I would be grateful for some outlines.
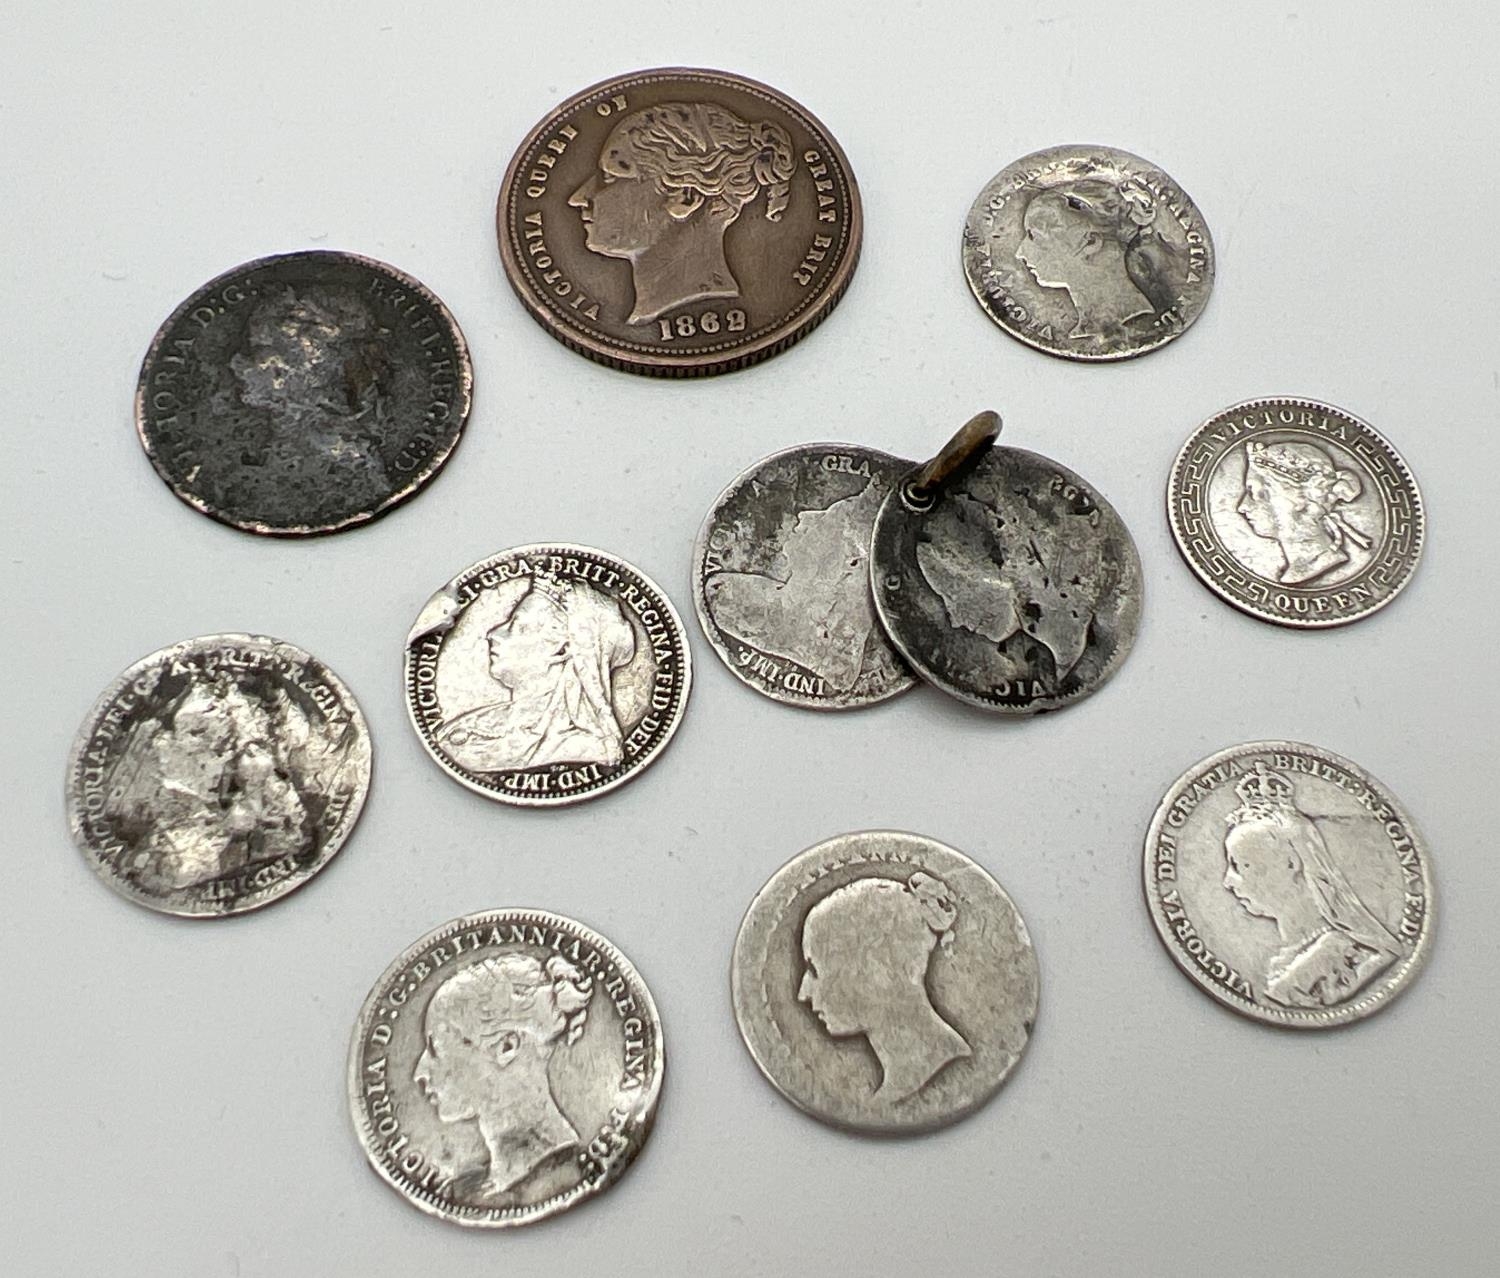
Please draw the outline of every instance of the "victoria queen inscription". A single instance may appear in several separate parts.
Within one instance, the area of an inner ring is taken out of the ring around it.
[[[490,798],[521,805],[558,805],[605,793],[635,776],[659,755],[675,732],[686,706],[691,680],[690,654],[681,622],[665,593],[640,571],[604,552],[566,544],[522,546],[473,565],[434,595],[422,611],[406,643],[405,671],[408,714],[428,753],[455,779]]]
[[[722,72],[676,68],[638,72],[592,86],[553,111],[523,141],[504,176],[497,209],[498,242],[508,279],[533,316],[560,341],[593,359],[633,372],[678,375],[720,373],[768,357],[799,339],[826,317],[846,289],[860,254],[862,218],[858,191],[843,152],[819,122],[792,100],[763,84]]]

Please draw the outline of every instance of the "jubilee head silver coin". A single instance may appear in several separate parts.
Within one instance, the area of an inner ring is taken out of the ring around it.
[[[1189,979],[1225,1006],[1262,1022],[1305,1029],[1338,1025],[1372,1015],[1408,986],[1428,955],[1433,932],[1433,881],[1428,849],[1410,815],[1384,785],[1354,763],[1323,749],[1290,741],[1261,741],[1222,750],[1190,768],[1165,794],[1149,827],[1144,854],[1144,888],[1151,917],[1167,951]]]
[[[993,445],[1000,419],[984,412],[967,424],[933,460],[914,470],[887,496],[877,517],[870,560],[873,597],[881,625],[901,656],[925,681],[970,704],[1006,714],[1032,714],[1069,705],[1097,690],[1119,668],[1133,644],[1141,609],[1142,573],[1135,545],[1121,518],[1099,492],[1064,465],[1023,449]]]
[[[1371,426],[1343,410],[1310,399],[1270,398],[1239,403],[1206,420],[1184,444],[1169,475],[1167,509],[1176,544],[1196,576],[1212,591],[1237,608],[1260,619],[1295,628],[1325,628],[1359,620],[1387,605],[1408,584],[1420,560],[1425,536],[1423,501],[1412,472],[1390,443]]]
[[[1104,146],[1070,145],[1040,150],[1007,166],[983,188],[970,209],[963,233],[962,260],[969,286],[985,312],[1010,335],[1039,350],[1078,361],[1123,360],[1158,348],[1185,332],[1206,306],[1214,280],[1215,254],[1208,228],[1192,199],[1159,167],[1126,151]]]
[[[370,781],[371,745],[363,714],[344,683],[321,662],[290,643],[258,635],[219,634],[183,641],[149,655],[126,670],[100,697],[77,734],[68,766],[65,806],[74,840],[100,878],[121,895],[160,912],[212,919],[253,910],[279,899],[317,874],[341,848],[360,814]]]
[[[912,464],[871,449],[845,444],[805,444],[770,455],[741,474],[719,497],[705,519],[695,547],[693,573],[694,603],[701,625],[715,652],[742,682],[778,702],[817,709],[853,708],[880,702],[912,687],[917,680],[886,638],[873,612],[868,563],[874,520],[882,502]]]
[[[424,606],[408,638],[405,653],[405,691],[409,717],[429,755],[456,780],[489,798],[518,805],[554,806],[601,795],[635,777],[664,751],[683,717],[691,684],[691,658],[683,625],[666,594],[640,570],[603,551],[569,544],[538,544],[516,547],[471,566],[436,593]]]
[[[415,494],[436,475],[458,444],[471,404],[472,370],[466,343],[452,315],[422,283],[388,265],[347,252],[307,251],[257,259],[211,280],[180,305],[156,333],[141,369],[134,410],[139,437],[154,468],[180,499],[206,515],[243,531],[286,536],[333,532],[373,520]]]
[[[875,1133],[918,1132],[957,1121],[987,1101],[1014,1070],[1028,1042],[1038,1010],[1038,965],[1026,925],[1010,898],[987,872],[964,854],[924,836],[894,831],[866,831],[833,837],[801,853],[776,872],[751,903],[736,939],[731,970],[732,1000],[740,1032],[759,1069],[780,1093],[808,1114],[834,1125]]]
[[[500,909],[457,918],[424,936],[393,962],[370,992],[357,1019],[348,1059],[348,1098],[358,1139],[376,1174],[415,1207],[458,1225],[507,1229],[566,1211],[608,1188],[628,1169],[650,1135],[663,1078],[664,1054],[661,1025],[651,994],[632,964],[604,937],[572,919],[533,909]]]

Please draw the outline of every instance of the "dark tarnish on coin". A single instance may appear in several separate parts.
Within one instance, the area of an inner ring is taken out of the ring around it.
[[[821,123],[791,99],[758,82],[717,71],[671,68],[628,74],[588,88],[549,114],[524,140],[506,171],[498,202],[497,225],[502,260],[510,282],[535,319],[566,345],[598,361],[632,372],[677,376],[725,372],[769,357],[802,337],[827,316],[849,285],[861,247],[862,217],[859,193],[845,155]]]
[[[98,875],[119,893],[148,908],[183,916],[218,918],[257,909],[289,893],[321,870],[342,846],[360,814],[370,780],[371,746],[364,718],[348,689],[326,666],[292,644],[257,635],[221,634],[184,641],[150,655],[127,669],[98,700],[76,738],[68,768],[66,803],[73,837]]]
[[[639,570],[604,552],[572,544],[520,546],[473,565],[429,599],[408,637],[405,658],[406,703],[411,721],[430,756],[457,781],[490,798],[518,805],[554,806],[600,795],[630,780],[657,758],[675,733],[685,710],[691,683],[691,657],[682,624],[665,593]]]
[[[1163,945],[1185,974],[1220,1003],[1255,1020],[1291,1027],[1327,1027],[1361,1019],[1381,1009],[1411,982],[1430,950],[1434,920],[1432,875],[1427,847],[1409,814],[1382,784],[1349,760],[1310,745],[1267,740],[1233,747],[1202,760],[1176,781],[1161,801],[1147,834],[1143,870],[1147,904]]]
[[[885,700],[914,686],[917,680],[886,639],[873,611],[868,563],[874,520],[884,498],[911,468],[910,463],[870,449],[844,444],[805,444],[769,456],[740,475],[718,498],[705,520],[695,546],[693,583],[696,612],[711,645],[732,672],[749,686],[782,703],[819,709],[859,707]]]
[[[1356,621],[1387,605],[1409,582],[1423,553],[1425,526],[1421,493],[1402,457],[1373,427],[1344,411],[1312,400],[1272,398],[1244,402],[1211,417],[1186,441],[1172,469],[1167,490],[1168,513],[1177,547],[1200,580],[1228,603],[1257,618],[1296,628],[1324,628]]]
[[[536,910],[507,908],[454,919],[411,946],[389,967],[367,997],[354,1030],[348,1065],[348,1096],[355,1128],[367,1158],[382,1179],[416,1207],[450,1222],[479,1228],[505,1228],[535,1222],[569,1209],[612,1185],[635,1159],[650,1134],[665,1068],[662,1029],[651,994],[631,963],[603,937],[571,919]]]
[[[373,520],[416,493],[437,474],[457,445],[471,404],[472,370],[465,340],[448,309],[419,282],[385,264],[342,251],[308,251],[258,259],[217,277],[187,299],[158,331],[143,363],[136,398],[136,428],[151,463],[177,496],[197,510],[241,530],[270,535],[305,535],[336,531]]]
[[[1039,350],[1081,361],[1119,360],[1154,350],[1175,338],[1194,322],[1207,304],[1214,278],[1215,256],[1210,234],[1197,207],[1181,188],[1155,165],[1128,152],[1109,147],[1077,145],[1040,150],[1006,167],[980,192],[969,213],[964,230],[962,256],[966,279],[985,312],[1010,335]]]
[[[788,1100],[821,1121],[872,1133],[915,1133],[956,1121],[984,1104],[1010,1075],[1025,1050],[1037,1015],[1040,974],[1029,933],[1014,903],[995,880],[969,857],[928,837],[893,831],[868,831],[833,837],[799,854],[773,875],[751,903],[736,939],[731,970],[732,1001],[741,1035],[761,1072]]]
[[[991,447],[926,503],[915,506],[904,484],[888,497],[877,520],[871,558],[872,582],[878,617],[897,649],[922,677],[949,694],[988,710],[1028,715],[1066,706],[1094,692],[1117,670],[1133,644],[1141,607],[1142,584],[1139,558],[1129,531],[1109,503],[1079,476],[1053,460],[1020,448]]]

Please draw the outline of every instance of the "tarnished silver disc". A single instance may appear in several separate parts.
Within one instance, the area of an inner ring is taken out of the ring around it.
[[[1013,902],[991,876],[967,856],[928,837],[893,831],[869,831],[835,836],[797,855],[758,892],[741,925],[732,959],[732,998],[739,1029],[757,1066],[782,1095],[816,1119],[857,1130],[888,1133],[923,1131],[961,1119],[988,1100],[1012,1072],[1026,1047],[1038,1009],[1039,972],[1028,931]]]
[[[76,737],[68,765],[66,803],[73,838],[97,874],[121,895],[158,911],[183,916],[215,918],[257,910],[299,887],[325,866],[345,842],[360,813],[370,782],[371,744],[363,714],[348,689],[330,669],[301,649],[277,639],[245,634],[218,634],[183,641],[149,655],[126,670],[100,697]]]
[[[773,454],[746,470],[721,494],[706,517],[695,545],[693,574],[694,602],[700,623],[714,650],[740,680],[763,694],[786,704],[819,709],[853,708],[880,702],[913,687],[917,680],[886,639],[876,619],[870,593],[868,558],[874,521],[882,501],[912,464],[874,450],[846,444],[805,444]]]
[[[143,447],[160,476],[184,502],[219,521],[261,535],[304,535],[336,531],[371,521],[415,494],[436,475],[457,446],[469,411],[473,376],[467,345],[451,313],[423,284],[387,264],[347,252],[303,251],[249,261],[206,283],[178,307],[157,332],[142,366],[136,397],[136,425]]]
[[[1379,781],[1347,759],[1316,747],[1289,741],[1262,741],[1222,750],[1190,768],[1166,793],[1150,825],[1144,856],[1144,893],[1158,933],[1175,962],[1197,985],[1226,1006],[1259,1021],[1294,1027],[1326,1027],[1361,1019],[1381,1009],[1410,983],[1428,955],[1433,931],[1433,882],[1427,847],[1407,811]]]
[[[1244,402],[1220,412],[1201,425],[1183,446],[1171,471],[1167,491],[1168,513],[1177,547],[1200,580],[1228,603],[1257,618],[1296,628],[1325,628],[1361,619],[1388,604],[1409,582],[1420,560],[1425,536],[1423,501],[1415,480],[1401,456],[1373,427],[1343,410],[1313,400],[1271,398]]]
[[[1072,144],[1040,150],[1007,166],[983,188],[970,210],[964,229],[962,255],[966,280],[985,312],[1011,336],[1044,352],[1082,361],[1120,360],[1154,350],[1180,335],[1205,309],[1213,284],[1216,254],[1199,209],[1174,180],[1150,162],[1117,148]]]
[[[626,1171],[650,1135],[663,1078],[664,1054],[661,1025],[651,993],[631,963],[606,938],[570,919],[536,909],[500,909],[461,917],[439,927],[405,950],[370,991],[355,1026],[348,1063],[348,1095],[355,1129],[370,1164],[384,1181],[419,1209],[456,1224],[484,1228],[509,1228],[554,1216],[605,1190]]]
[[[667,596],[649,577],[619,558],[588,547],[560,543],[519,546],[471,566],[435,594],[423,608],[407,640],[405,656],[406,703],[411,721],[429,754],[457,781],[485,796],[512,804],[543,806],[566,804],[605,793],[631,779],[658,757],[676,731],[685,710],[691,683],[691,658],[683,625]]]
[[[904,484],[886,498],[876,522],[871,561],[873,593],[879,620],[896,648],[921,677],[947,693],[987,710],[1028,715],[1066,706],[1094,692],[1119,668],[1133,644],[1141,608],[1142,580],[1138,554],[1128,530],[1106,499],[1066,466],[1027,450],[1001,446],[988,449],[923,506],[914,504]]]

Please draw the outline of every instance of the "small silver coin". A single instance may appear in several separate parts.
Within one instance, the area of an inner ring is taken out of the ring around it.
[[[879,505],[912,464],[875,450],[846,444],[805,444],[773,454],[746,470],[721,494],[706,517],[694,548],[694,605],[705,635],[726,666],[746,685],[781,703],[817,709],[851,709],[881,702],[914,686],[917,680],[886,639],[873,612],[868,566],[870,539]]]
[[[1158,348],[1185,332],[1206,306],[1214,280],[1215,256],[1210,234],[1196,205],[1174,180],[1150,162],[1121,149],[1071,144],[1037,151],[1006,167],[982,189],[969,212],[963,235],[962,260],[967,281],[984,311],[1011,336],[1037,349],[1076,361],[1123,360]]]
[[[643,573],[619,558],[588,547],[560,543],[519,546],[471,566],[438,591],[423,608],[408,638],[405,653],[406,702],[410,720],[431,757],[460,783],[492,799],[522,806],[556,806],[604,794],[636,776],[662,753],[681,723],[691,686],[691,658],[683,626],[667,595]]]
[[[984,1104],[1011,1074],[1027,1045],[1037,1013],[1040,973],[1027,929],[1013,902],[994,879],[966,855],[927,837],[895,831],[869,831],[835,836],[797,855],[774,875],[753,900],[736,938],[731,971],[732,998],[740,1033],[761,1072],[788,1100],[812,1116],[835,1125],[876,1133],[920,1132],[956,1121]]]
[[[348,1061],[348,1100],[360,1144],[376,1174],[415,1207],[452,1223],[479,1228],[508,1228],[538,1221],[572,1208],[611,1186],[638,1156],[652,1128],[664,1070],[663,1032],[652,996],[635,968],[607,939],[572,919],[533,909],[501,909],[461,917],[439,927],[405,950],[370,991],[356,1023]]]
[[[1348,759],[1310,745],[1265,740],[1224,749],[1192,767],[1167,791],[1152,820],[1145,844],[1144,885],[1148,907],[1163,945],[1185,974],[1222,1004],[1256,1020],[1291,1027],[1328,1027],[1368,1017],[1408,986],[1428,955],[1433,931],[1433,884],[1428,850],[1410,815],[1381,783]]]
[[[1262,620],[1296,628],[1327,628],[1361,619],[1387,605],[1409,583],[1422,555],[1425,535],[1424,501],[1403,458],[1373,427],[1343,410],[1313,400],[1272,398],[1244,402],[1216,414],[1200,426],[1181,449],[1168,478],[1167,507],[1174,538],[1189,566],[1208,588],[1235,607]]]
[[[345,842],[362,809],[370,781],[371,747],[364,716],[350,692],[332,671],[300,648],[276,639],[246,634],[218,634],[183,641],[149,655],[126,670],[101,696],[77,734],[68,765],[66,803],[72,836],[99,877],[121,895],[158,911],[182,916],[216,918],[261,908],[301,886],[326,865]]]
[[[387,264],[346,252],[306,251],[257,259],[211,280],[182,303],[159,329],[143,362],[136,397],[136,426],[143,446],[157,472],[179,498],[204,514],[246,532],[289,536],[332,532],[371,521],[415,494],[435,476],[457,446],[469,411],[473,374],[466,343],[451,313],[423,284]]]
[[[886,499],[877,518],[870,563],[877,616],[896,649],[924,680],[967,703],[1006,714],[1032,714],[1068,706],[1097,690],[1120,667],[1133,643],[1141,610],[1142,578],[1137,549],[1123,522],[1104,497],[1068,468],[1037,454],[976,439],[953,460],[952,475],[928,494],[914,492],[922,473],[937,465],[962,438],[963,431],[936,460],[908,476]]]

